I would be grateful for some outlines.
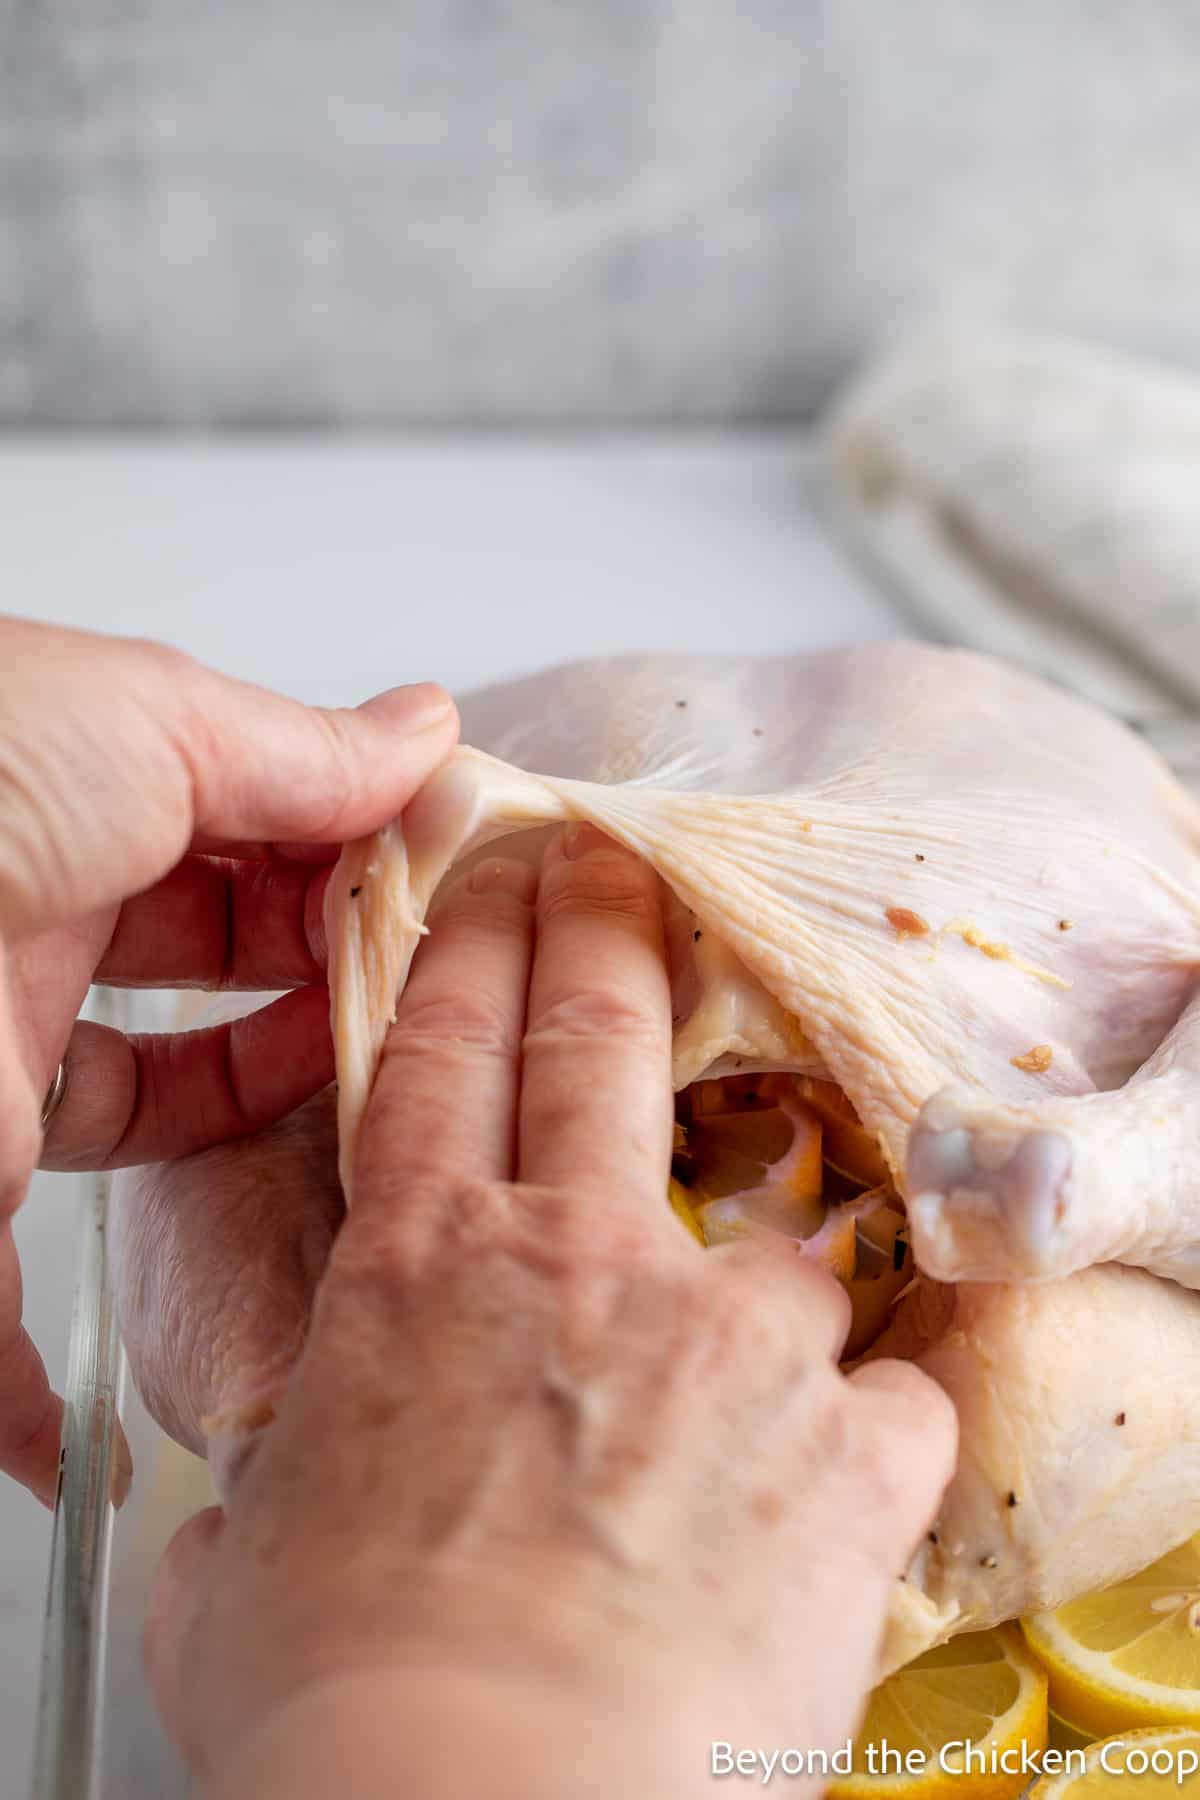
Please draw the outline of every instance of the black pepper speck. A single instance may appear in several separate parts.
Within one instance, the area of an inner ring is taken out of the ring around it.
[[[349,891],[351,898],[356,898],[362,891],[361,885],[352,886]]]

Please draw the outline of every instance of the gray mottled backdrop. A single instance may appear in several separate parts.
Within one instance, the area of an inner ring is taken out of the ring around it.
[[[806,415],[879,335],[934,305],[1072,325],[1200,364],[1200,7],[1195,0],[298,0],[0,0],[0,423],[353,423],[780,419]]]

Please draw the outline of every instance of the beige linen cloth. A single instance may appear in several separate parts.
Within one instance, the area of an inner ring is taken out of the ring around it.
[[[842,393],[827,420],[825,439],[830,488],[840,524],[926,628],[945,639],[1007,658],[1106,706],[1145,733],[1192,789],[1200,792],[1200,376],[1067,341],[1017,331],[930,329],[872,365]]]

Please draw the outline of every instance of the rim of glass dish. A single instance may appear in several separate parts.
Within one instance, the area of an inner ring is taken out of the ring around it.
[[[98,1697],[101,1685],[108,1569],[112,1534],[112,1470],[122,1354],[109,1281],[107,1232],[111,1178],[107,1173],[82,1177],[78,1246],[78,1266],[72,1316],[50,1560],[36,1729],[33,1800],[90,1800],[98,1756]],[[91,993],[83,1016],[120,1028],[125,1026],[126,998],[120,991],[96,988]]]

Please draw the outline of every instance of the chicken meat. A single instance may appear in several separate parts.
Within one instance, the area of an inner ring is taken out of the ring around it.
[[[340,1184],[351,1207],[354,1146],[382,1044],[433,894],[448,872],[499,839],[533,857],[557,822],[587,818],[650,862],[668,890],[676,1089],[766,1070],[841,1095],[907,1213],[916,1272],[868,1352],[913,1356],[950,1391],[960,1414],[962,1453],[935,1535],[897,1584],[884,1667],[952,1633],[1042,1607],[1131,1573],[1200,1527],[1200,1402],[1186,1372],[1200,1359],[1200,1300],[1187,1286],[1200,1246],[1200,1161],[1186,1152],[1200,1098],[1200,815],[1155,754],[1105,715],[979,656],[897,643],[761,662],[678,657],[578,665],[470,696],[462,706],[466,742],[392,827],[345,850],[326,900],[337,1054]],[[329,1243],[343,1202],[333,1166],[330,1098],[254,1140],[124,1181],[120,1199],[119,1302],[138,1381],[165,1427],[192,1444],[214,1436],[222,1454],[271,1403],[297,1345],[316,1274],[300,1244]],[[226,1235],[192,1246],[214,1190]]]

